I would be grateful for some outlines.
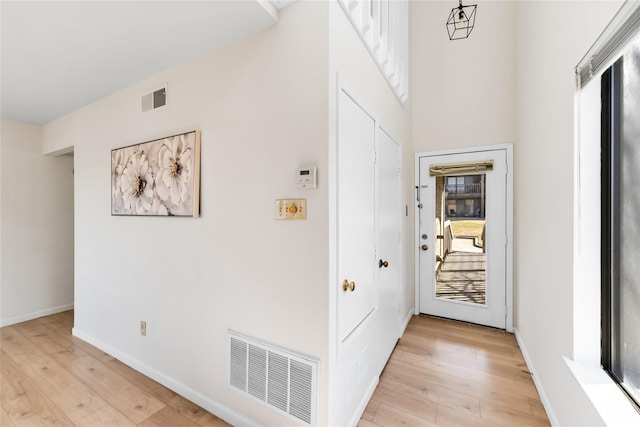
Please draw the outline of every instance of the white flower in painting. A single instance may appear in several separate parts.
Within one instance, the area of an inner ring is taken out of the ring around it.
[[[143,151],[134,151],[131,155],[122,174],[121,186],[124,205],[125,209],[136,214],[147,214],[152,206],[154,195],[153,187],[154,180],[151,168],[148,159]]]
[[[166,139],[161,146],[158,153],[158,172],[156,178],[156,191],[161,200],[168,202],[177,207],[185,203],[189,195],[189,185],[192,180],[192,172],[191,167],[192,151],[191,147],[193,143],[190,139],[185,138],[185,134],[171,138]]]
[[[169,212],[165,206],[159,201],[159,199],[154,197],[153,201],[149,209],[148,213],[149,215],[164,216],[168,216]]]

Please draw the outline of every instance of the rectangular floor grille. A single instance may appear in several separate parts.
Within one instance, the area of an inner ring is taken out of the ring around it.
[[[246,393],[272,407],[309,425],[315,425],[316,408],[317,362],[304,357],[260,342],[229,331],[229,385]]]

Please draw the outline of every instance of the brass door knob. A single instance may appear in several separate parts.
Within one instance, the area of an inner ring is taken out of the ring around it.
[[[425,244],[421,246],[421,248],[423,251],[427,251],[428,250],[428,246]]]
[[[352,282],[349,282],[346,278],[343,282],[342,286],[342,290],[345,292],[349,290],[352,292],[355,290],[355,284],[352,280]]]
[[[388,261],[379,260],[379,268],[385,267],[386,268],[387,268],[389,264]]]

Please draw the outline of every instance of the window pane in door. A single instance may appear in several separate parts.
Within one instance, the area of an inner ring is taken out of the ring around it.
[[[485,175],[475,175],[436,177],[436,214],[435,233],[437,237],[435,255],[436,274],[435,289],[435,297],[456,301],[486,305],[486,255],[484,239],[485,217]]]

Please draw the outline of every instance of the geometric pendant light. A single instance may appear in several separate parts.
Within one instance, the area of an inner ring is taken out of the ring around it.
[[[462,0],[459,0],[459,6],[452,9],[446,24],[448,33],[450,40],[456,40],[469,37],[470,34],[475,24],[477,5],[472,5],[462,6]]]

